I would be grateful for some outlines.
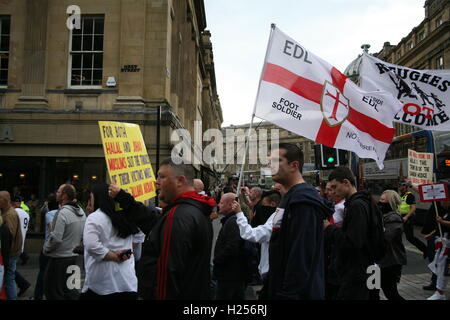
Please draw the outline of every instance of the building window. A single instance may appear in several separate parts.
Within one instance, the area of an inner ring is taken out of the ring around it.
[[[443,23],[443,19],[442,16],[436,19],[436,28],[440,27]]]
[[[103,71],[103,53],[104,31],[104,16],[82,16],[81,29],[73,29],[71,33],[70,64],[70,86],[81,87],[98,87],[102,85]]]
[[[9,64],[10,30],[10,16],[0,16],[0,86],[7,86],[8,82],[8,69]]]
[[[418,40],[421,41],[425,38],[426,34],[425,31],[421,31],[418,35]]]
[[[414,45],[412,41],[411,41],[409,42],[408,42],[406,46],[407,48],[407,50],[409,50],[413,49]]]
[[[442,56],[441,56],[437,58],[436,61],[436,69],[444,69],[444,61]]]

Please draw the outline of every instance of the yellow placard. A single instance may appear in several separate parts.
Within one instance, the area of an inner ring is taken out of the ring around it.
[[[156,196],[155,187],[155,178],[151,164],[141,132],[139,125],[119,122],[99,121],[99,126],[109,175],[112,183],[117,185],[132,195],[138,201],[142,202]]]

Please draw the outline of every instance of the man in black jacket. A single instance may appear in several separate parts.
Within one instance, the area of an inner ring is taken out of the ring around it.
[[[167,159],[161,163],[156,184],[159,190],[159,198],[168,204],[161,214],[134,200],[132,196],[114,185],[110,185],[110,193],[120,205],[124,212],[146,235],[141,257],[137,266],[138,284],[139,295],[146,300],[154,299],[163,300],[203,300],[211,298],[210,281],[210,265],[213,231],[209,216],[216,203],[212,198],[198,194],[193,187],[194,171],[192,165],[182,164],[178,165]]]
[[[270,158],[271,162],[272,177],[274,181],[281,183],[287,192],[282,198],[273,221],[273,229],[269,246],[268,299],[284,299],[319,300],[324,299],[324,249],[323,220],[333,212],[324,205],[323,200],[314,188],[305,182],[301,173],[303,165],[303,153],[295,144],[281,143],[278,149],[272,151]]]
[[[232,205],[236,196],[234,193],[227,193],[222,196],[219,205],[219,213],[226,216],[221,219],[222,227],[219,233],[216,244],[214,254],[214,261],[213,276],[217,281],[217,300],[244,300],[245,292],[246,261],[243,255],[243,239],[240,237],[239,228],[236,221],[236,214],[233,210]]]
[[[339,228],[327,221],[324,221],[325,236],[336,247],[336,264],[340,285],[336,300],[367,300],[372,299],[374,291],[369,291],[367,284],[368,274],[367,269],[370,265],[374,264],[374,260],[368,248],[368,240],[370,209],[370,195],[364,191],[357,192],[355,184],[355,179],[349,168],[341,166],[333,170],[329,177],[329,182],[337,197],[346,199],[344,213],[343,226]]]

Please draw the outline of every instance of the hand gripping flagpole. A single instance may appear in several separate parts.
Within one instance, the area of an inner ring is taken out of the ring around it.
[[[239,198],[240,192],[243,176],[243,171],[246,161],[246,156],[248,152],[251,132],[253,126],[253,122],[255,117],[256,105],[260,90],[261,83],[265,70],[267,58],[272,41],[273,36],[273,32],[276,27],[276,25],[272,23],[271,26],[271,30],[268,44],[265,56],[264,63],[260,77],[260,79],[257,94],[255,100],[253,112],[251,121],[245,144],[245,152],[244,152],[242,164],[240,172],[238,184],[237,189],[237,195],[236,193],[237,198]]]

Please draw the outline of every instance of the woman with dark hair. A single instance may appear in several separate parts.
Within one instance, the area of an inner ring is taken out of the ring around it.
[[[112,300],[116,299],[127,300],[133,300],[137,299],[137,280],[135,272],[134,259],[130,259],[132,253],[131,249],[133,244],[133,235],[140,231],[135,224],[129,221],[123,213],[116,210],[114,201],[108,194],[108,184],[100,184],[93,187],[89,201],[94,212],[87,217],[83,233],[84,253],[86,276],[80,300]]]

